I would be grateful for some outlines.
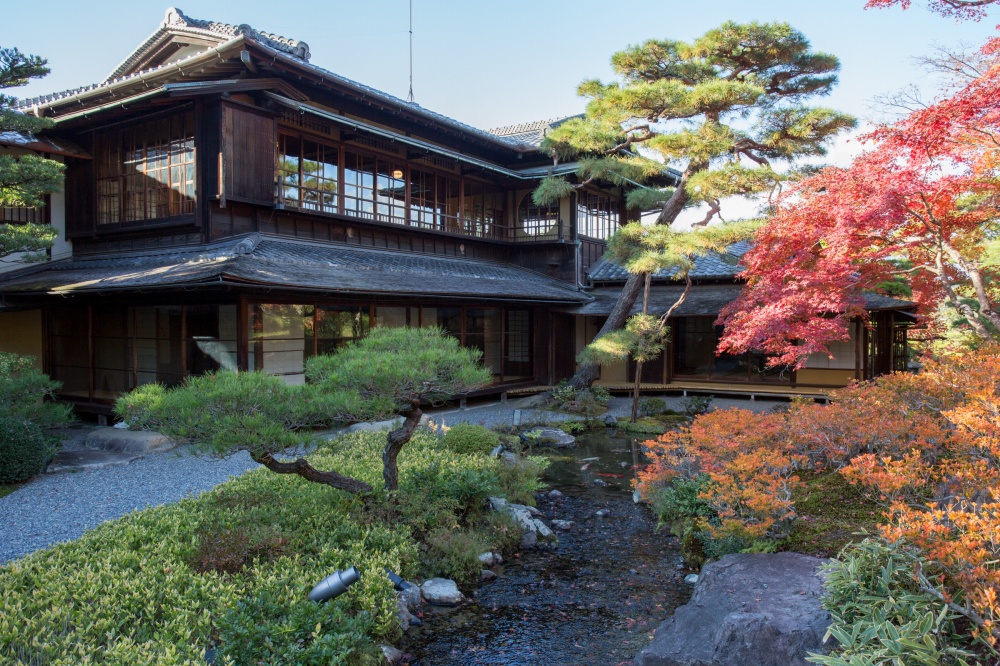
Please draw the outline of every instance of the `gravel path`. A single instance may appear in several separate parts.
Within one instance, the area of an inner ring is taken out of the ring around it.
[[[77,538],[87,530],[136,510],[172,502],[207,490],[257,466],[244,451],[224,461],[195,457],[182,447],[172,452],[148,455],[127,465],[85,471],[41,475],[13,493],[0,499],[0,564],[57,543]],[[432,410],[427,416],[432,427],[463,422],[490,426],[513,425],[514,409],[521,409],[521,424],[577,419],[572,415],[522,407],[529,399],[519,399],[503,404],[496,402],[470,406],[466,409]],[[768,410],[776,402],[761,400],[716,399],[712,405],[717,408],[738,407],[760,411]],[[631,404],[630,398],[613,398],[609,406],[609,412],[621,418],[630,414]],[[85,429],[76,429],[77,433],[68,432],[64,450],[80,449]],[[681,410],[681,398],[666,397],[668,408]]]
[[[200,493],[258,466],[244,452],[223,461],[194,457],[182,447],[171,452],[152,454],[126,465],[69,473],[43,474],[9,495],[0,499],[0,564],[57,543],[78,538],[87,530],[136,510],[172,502]]]

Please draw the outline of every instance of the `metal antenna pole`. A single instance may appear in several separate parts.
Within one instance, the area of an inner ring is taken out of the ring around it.
[[[409,0],[409,91],[407,99],[408,102],[414,103],[413,84],[413,4],[413,0]]]

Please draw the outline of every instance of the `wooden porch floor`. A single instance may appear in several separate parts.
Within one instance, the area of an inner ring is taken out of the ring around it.
[[[686,396],[688,393],[738,396],[748,397],[752,400],[759,396],[763,398],[784,398],[803,397],[826,401],[829,394],[836,387],[795,387],[784,385],[750,384],[735,384],[716,382],[677,381],[667,384],[643,383],[640,388],[642,393],[679,393]],[[538,394],[556,387],[539,385],[509,390],[506,395],[513,397]],[[633,384],[598,380],[594,384],[615,392],[630,392],[633,388]]]

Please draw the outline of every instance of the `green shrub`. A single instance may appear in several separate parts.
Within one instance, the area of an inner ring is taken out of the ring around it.
[[[679,477],[674,479],[668,484],[656,488],[648,498],[651,508],[657,516],[660,527],[669,526],[680,520],[712,516],[716,513],[706,502],[698,497],[703,488],[706,481],[704,477],[697,479],[690,479]]]
[[[810,662],[832,666],[855,666],[909,664],[944,665],[965,665],[984,662],[977,660],[968,627],[962,627],[958,614],[920,588],[914,574],[920,568],[927,574],[928,562],[898,543],[893,544],[870,538],[845,548],[838,559],[826,565],[824,608],[831,614],[832,623],[827,633],[839,642],[837,652],[827,656],[813,655],[808,658]]]
[[[62,383],[53,380],[33,366],[35,358],[0,351],[0,416],[14,417],[34,422],[41,428],[54,427],[72,421],[72,409],[67,405],[55,403],[50,400]]]
[[[377,653],[366,639],[372,624],[369,613],[348,614],[340,605],[332,603],[319,604],[303,599],[279,599],[276,595],[263,591],[254,597],[241,600],[218,621],[220,647],[218,656],[228,659],[234,664],[266,664],[270,666],[324,666],[332,664],[380,664]]]
[[[440,529],[428,534],[426,539],[425,570],[429,576],[438,576],[453,579],[461,589],[471,590],[477,585],[483,567],[478,556],[486,551],[490,545],[477,533],[447,529]]]
[[[461,423],[453,426],[445,433],[443,440],[444,445],[449,449],[460,454],[468,454],[475,453],[488,454],[500,444],[500,436],[484,426]]]
[[[594,386],[587,389],[577,390],[562,381],[551,393],[552,407],[561,411],[589,416],[594,416],[606,411],[611,396],[609,391],[604,387]]]
[[[398,634],[396,599],[383,567],[409,578],[448,570],[471,578],[468,544],[484,544],[492,519],[482,507],[482,490],[469,491],[470,483],[497,487],[501,462],[483,455],[455,456],[428,433],[417,433],[400,457],[401,494],[375,491],[366,503],[352,495],[293,476],[256,469],[195,498],[130,514],[89,531],[79,539],[42,550],[0,568],[0,663],[16,663],[21,654],[41,664],[117,663],[144,666],[174,665],[203,666],[206,647],[217,648],[217,664],[369,663],[377,642],[393,640]],[[322,444],[310,458],[319,467],[335,467],[369,482],[380,478],[384,433],[364,431]],[[401,520],[399,505],[419,483],[431,483],[425,494],[440,503],[442,524],[426,531],[467,536],[436,540],[435,571],[423,569],[428,551],[421,552],[413,516],[424,514],[415,503]],[[331,573],[355,565],[363,576],[346,594],[321,605],[305,601],[312,587]],[[206,527],[221,538],[247,535],[250,545],[246,552],[206,541]],[[210,554],[225,566],[198,566],[199,554]],[[509,533],[490,537],[496,544],[510,539]]]
[[[514,502],[524,504],[534,504],[534,494],[546,487],[540,479],[544,471],[550,463],[549,457],[541,456],[526,456],[520,458],[515,462],[502,462],[499,468],[496,489],[496,494],[503,496]]]
[[[41,472],[50,459],[53,451],[46,437],[38,425],[26,418],[13,416],[0,416],[0,483],[7,484],[26,480]]]
[[[651,418],[640,418],[634,423],[625,419],[618,420],[617,428],[626,432],[642,434],[662,434],[667,431],[665,425],[658,420]]]
[[[714,399],[713,395],[703,396],[692,395],[685,397],[682,401],[682,406],[686,415],[690,417],[704,414],[708,412]]]
[[[666,409],[666,401],[660,398],[645,398],[639,402],[639,412],[640,416],[657,416],[663,413]]]

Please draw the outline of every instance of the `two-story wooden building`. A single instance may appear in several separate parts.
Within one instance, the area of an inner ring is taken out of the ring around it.
[[[529,195],[545,174],[574,172],[575,164],[554,165],[537,145],[552,121],[482,131],[312,65],[307,44],[240,26],[193,19],[170,8],[160,26],[100,83],[21,102],[21,109],[56,121],[48,144],[74,146],[59,153],[68,166],[65,192],[53,195],[47,211],[32,211],[60,227],[61,240],[49,263],[9,268],[0,275],[0,349],[34,352],[47,372],[63,383],[62,396],[86,410],[105,411],[119,393],[153,380],[172,386],[188,375],[220,368],[259,369],[301,383],[305,360],[365,334],[374,325],[440,326],[483,353],[498,390],[551,383],[572,373],[574,357],[598,323],[616,282],[598,267],[606,238],[629,218],[622,189],[607,184],[584,188],[552,206],[536,206]],[[684,334],[680,337],[703,344],[705,360],[712,356],[709,337]],[[668,381],[681,366],[670,360],[657,377]],[[17,222],[30,212],[9,210],[4,219]],[[12,149],[57,153],[42,144]],[[722,280],[735,290],[732,271]]]

